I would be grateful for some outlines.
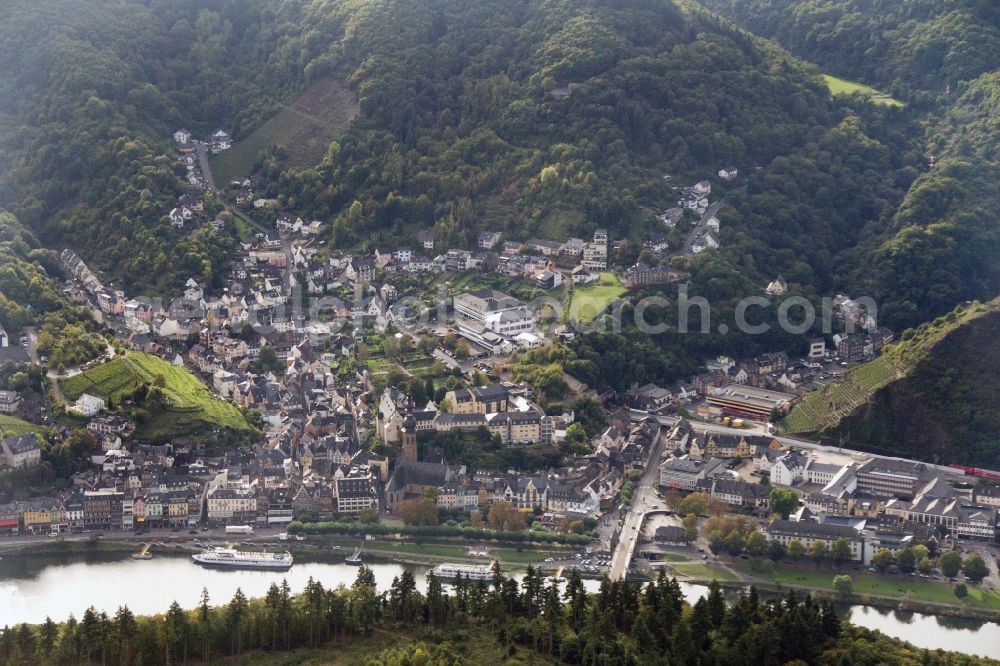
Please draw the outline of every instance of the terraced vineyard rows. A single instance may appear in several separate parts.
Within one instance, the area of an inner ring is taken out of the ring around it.
[[[784,419],[782,426],[785,431],[793,433],[814,433],[835,425],[842,419],[867,402],[875,392],[902,377],[919,363],[928,351],[964,323],[972,320],[987,312],[1000,310],[1000,298],[985,304],[976,303],[971,307],[959,310],[915,330],[909,338],[897,344],[888,346],[878,358],[852,368],[823,388],[807,393]]]
[[[849,370],[839,379],[831,383],[822,389],[807,394],[799,404],[795,406],[785,421],[785,429],[791,432],[814,432],[836,424],[842,418],[848,415],[867,401],[874,393],[897,377],[898,372],[894,362],[887,354],[867,363],[863,364]]]
[[[122,397],[135,391],[143,382],[134,371],[134,366],[120,357],[63,381],[63,393],[67,400],[74,401],[81,395],[85,393],[99,396],[112,403],[118,404]]]
[[[162,376],[162,390],[170,404],[165,410],[152,416],[143,426],[144,435],[168,435],[210,430],[216,426],[238,430],[249,430],[250,426],[236,406],[215,396],[201,380],[187,370],[150,355],[133,352],[69,378],[63,385],[63,392],[68,401],[74,401],[85,392],[102,397],[112,405],[119,405],[123,397],[129,395],[142,385],[154,385]]]

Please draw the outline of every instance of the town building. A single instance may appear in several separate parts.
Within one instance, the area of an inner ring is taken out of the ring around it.
[[[509,392],[503,384],[491,384],[486,386],[472,387],[468,389],[455,389],[446,393],[445,399],[450,403],[452,413],[457,414],[489,414],[509,411]]]
[[[857,470],[857,489],[878,498],[895,498],[910,499],[915,497],[919,488],[926,479],[927,469],[925,465],[918,462],[875,457],[860,465]]]
[[[808,459],[800,453],[794,452],[788,452],[776,459],[770,468],[770,481],[771,485],[792,486],[798,484],[803,480]]]
[[[13,414],[17,412],[21,402],[20,396],[16,391],[0,390],[0,413],[5,414]]]
[[[865,539],[863,534],[853,527],[846,525],[820,523],[807,520],[800,521],[784,520],[774,520],[762,531],[769,541],[778,541],[786,547],[793,540],[799,541],[808,551],[814,543],[820,542],[830,547],[839,540],[844,540],[850,548],[852,560],[858,562],[866,562]]]
[[[84,393],[79,396],[73,406],[78,413],[85,417],[91,417],[96,415],[101,411],[105,409],[105,401],[99,397]]]
[[[623,283],[625,287],[630,289],[637,288],[648,285],[659,284],[674,281],[681,279],[682,274],[663,265],[651,266],[644,263],[640,262],[625,270],[623,276]]]
[[[707,393],[706,398],[710,413],[750,419],[760,421],[769,421],[773,413],[786,414],[797,399],[796,395],[777,391],[736,384],[728,384],[719,388],[713,389]]]
[[[336,513],[343,515],[356,514],[369,509],[378,510],[378,501],[373,482],[373,478],[367,473],[365,474],[336,479],[334,483],[336,502]]]
[[[715,476],[710,478],[700,480],[696,486],[696,490],[708,493],[712,497],[735,507],[747,507],[753,509],[767,509],[769,505],[769,498],[770,488],[759,484],[746,482],[728,478],[724,476]]]
[[[33,432],[9,437],[0,441],[0,450],[2,465],[8,468],[17,469],[37,466],[40,462],[40,448],[37,437]]]
[[[669,489],[675,489],[691,491],[695,490],[699,481],[725,472],[724,461],[720,459],[712,459],[704,460],[685,456],[677,458],[671,458],[663,462],[660,466],[660,486]]]

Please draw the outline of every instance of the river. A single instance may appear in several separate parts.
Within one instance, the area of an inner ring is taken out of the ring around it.
[[[286,579],[294,593],[301,591],[310,577],[328,587],[352,584],[359,569],[347,565],[316,562],[297,562],[289,572],[233,571],[204,569],[193,564],[185,557],[159,557],[146,561],[122,559],[120,555],[94,554],[85,556],[76,555],[4,558],[0,563],[0,627],[23,622],[40,623],[48,616],[58,621],[72,614],[78,618],[89,605],[112,615],[119,606],[126,605],[137,614],[160,614],[175,600],[184,608],[195,608],[203,588],[207,589],[213,605],[221,605],[229,601],[239,587],[249,597],[263,597],[271,583]],[[864,606],[850,606],[844,616],[852,622],[910,642],[919,647],[947,649],[1000,659],[1000,625],[950,617],[876,609]],[[398,564],[370,563],[379,588],[385,590],[404,567]],[[691,603],[704,594],[705,588],[696,584],[680,583],[686,597]],[[423,589],[427,567],[412,567],[419,589]],[[589,580],[587,589],[596,590],[598,581]]]

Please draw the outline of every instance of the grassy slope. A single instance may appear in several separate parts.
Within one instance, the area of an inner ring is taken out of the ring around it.
[[[844,94],[849,95],[857,93],[868,96],[870,101],[877,104],[900,107],[905,106],[904,103],[889,96],[868,85],[843,79],[830,75],[823,74],[823,78],[829,89],[832,95]]]
[[[261,150],[272,144],[282,145],[289,153],[288,165],[292,167],[313,166],[322,161],[330,143],[358,112],[358,104],[352,91],[339,81],[328,79],[313,84],[290,106],[285,106],[248,136],[234,143],[232,148],[211,158],[210,163],[216,183],[222,188],[235,177],[248,175]]]
[[[63,393],[71,402],[84,392],[97,395],[116,404],[120,403],[121,398],[144,384],[152,384],[158,374],[165,378],[164,392],[171,401],[171,407],[143,424],[141,433],[149,436],[191,434],[208,427],[219,426],[236,430],[250,430],[249,426],[236,406],[220,399],[210,392],[203,382],[186,369],[175,366],[157,357],[133,351],[127,355],[90,369],[65,381],[63,385]]]
[[[985,304],[979,304],[966,310],[949,321],[947,317],[941,318],[934,323],[917,329],[913,338],[890,346],[877,359],[850,369],[840,378],[821,389],[807,393],[786,418],[783,424],[784,431],[796,433],[812,433],[836,426],[841,420],[863,405],[880,389],[906,376],[947,336],[965,324],[975,320],[990,312],[1000,312],[1000,298]]]
[[[617,276],[612,273],[602,273],[600,279],[596,282],[583,287],[573,287],[572,297],[569,307],[569,315],[572,319],[586,324],[591,322],[619,297],[626,291]]]
[[[19,435],[30,432],[39,432],[40,428],[35,425],[19,419],[5,415],[0,415],[0,439],[12,436]]]

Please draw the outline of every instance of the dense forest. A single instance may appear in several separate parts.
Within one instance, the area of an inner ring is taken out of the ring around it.
[[[311,578],[302,594],[293,594],[286,583],[273,585],[263,599],[248,599],[239,589],[227,604],[214,607],[206,591],[197,609],[184,610],[175,602],[164,615],[138,618],[125,607],[112,616],[89,609],[77,620],[11,627],[0,633],[0,664],[143,664],[208,663],[221,657],[239,655],[253,663],[300,663],[292,652],[284,662],[282,652],[303,648],[302,659],[383,666],[422,665],[456,666],[478,658],[477,663],[623,665],[778,664],[930,665],[995,663],[983,659],[941,651],[921,651],[899,641],[841,622],[831,600],[797,596],[795,592],[763,601],[753,589],[728,603],[716,582],[694,605],[685,602],[676,580],[663,577],[647,584],[603,581],[597,594],[587,594],[578,573],[572,571],[562,592],[530,567],[520,583],[496,570],[492,581],[458,581],[449,589],[430,573],[423,593],[408,570],[395,579],[388,590],[378,590],[372,571],[362,566],[352,586],[329,589]],[[363,657],[351,651],[352,643],[367,641]]]
[[[703,4],[730,17],[755,34],[774,39],[797,56],[818,64],[831,73],[884,87],[896,95],[918,105],[927,105],[945,96],[948,88],[1000,67],[1000,8],[990,0],[701,0]]]
[[[258,35],[267,18],[254,10],[262,3],[214,3],[219,11],[209,11],[198,1],[105,4],[94,0],[70,3],[31,0],[8,3],[0,30],[0,151],[4,166],[0,171],[0,208],[11,210],[50,248],[74,247],[95,269],[104,269],[115,283],[128,283],[134,291],[178,289],[180,279],[194,274],[215,282],[225,273],[233,241],[203,229],[189,236],[173,230],[165,217],[185,187],[170,153],[171,133],[183,125],[204,135],[224,123],[238,138],[244,125],[256,123],[278,108],[274,96],[303,79],[300,70],[268,67],[265,61],[279,45],[273,38]]]

